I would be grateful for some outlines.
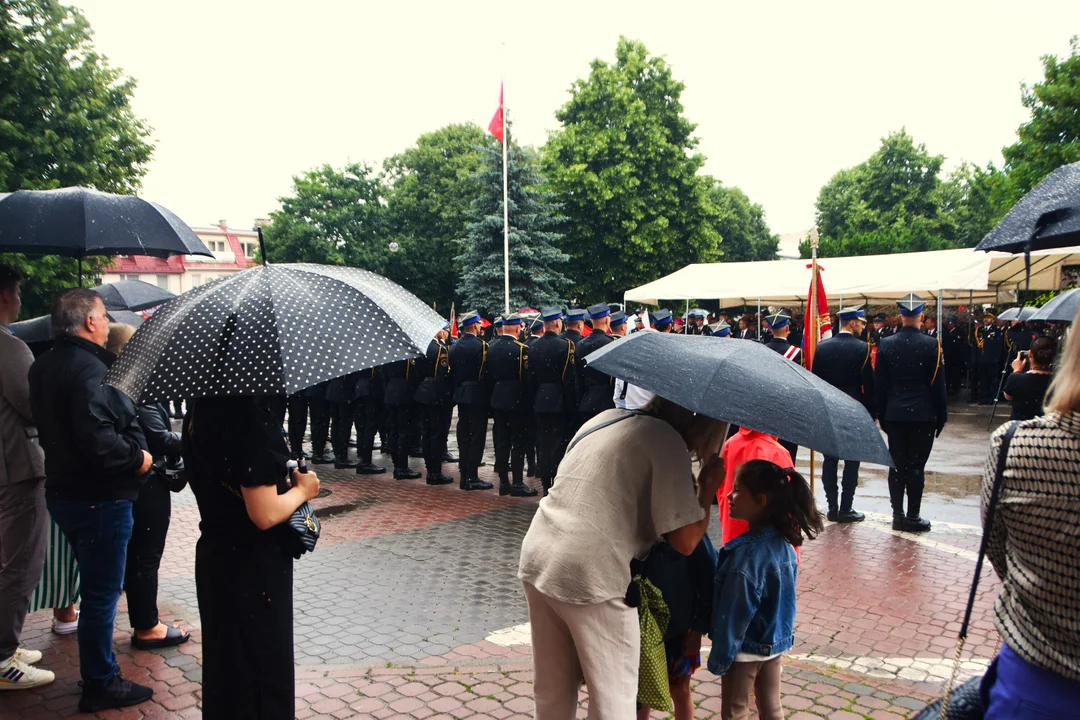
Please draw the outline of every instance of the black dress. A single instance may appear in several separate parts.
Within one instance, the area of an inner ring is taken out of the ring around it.
[[[1027,420],[1043,415],[1043,404],[1052,376],[1048,373],[1021,372],[1011,374],[1006,381],[1004,392],[1011,397],[1012,409],[1011,420]]]
[[[293,560],[279,540],[283,526],[261,532],[249,519],[240,491],[241,486],[278,485],[280,493],[287,484],[287,464],[290,454],[277,418],[252,398],[205,398],[192,401],[184,421],[183,450],[188,480],[198,502],[201,519],[195,566],[198,601],[203,631],[203,717],[209,720],[217,718],[294,718],[293,614],[292,609]]]

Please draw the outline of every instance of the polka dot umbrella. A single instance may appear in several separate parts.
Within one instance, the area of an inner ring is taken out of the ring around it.
[[[435,333],[447,322],[415,296],[382,276],[355,268],[306,264],[270,264],[258,266],[189,291],[160,307],[134,335],[107,375],[105,382],[118,387],[138,403],[232,395],[291,394],[324,381],[383,364],[423,354]]]

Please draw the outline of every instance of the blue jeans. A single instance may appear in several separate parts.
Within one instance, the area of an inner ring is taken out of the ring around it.
[[[1029,664],[1012,650],[1007,644],[1003,644],[992,669],[997,672],[989,673],[982,689],[985,698],[988,690],[989,701],[985,713],[985,720],[1059,720],[1076,717],[1076,703],[1080,693],[1080,681],[1072,680]],[[986,687],[993,673],[993,685]]]
[[[46,503],[51,516],[71,544],[80,567],[82,596],[78,632],[80,670],[85,688],[104,687],[119,670],[113,649],[113,639],[116,610],[124,579],[127,548],[133,529],[132,502],[124,500],[94,502],[72,501],[49,498]]]

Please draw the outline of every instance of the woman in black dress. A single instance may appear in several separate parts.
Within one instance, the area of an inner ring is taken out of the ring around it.
[[[283,541],[287,528],[281,526],[302,503],[317,496],[319,484],[315,474],[293,471],[290,484],[287,467],[290,456],[280,423],[261,400],[249,397],[201,398],[190,402],[183,429],[183,450],[188,480],[197,500],[201,516],[201,535],[196,548],[196,585],[203,630],[203,717],[210,720],[217,718],[294,718],[293,616],[292,609],[293,559]]]
[[[1052,377],[1051,367],[1056,353],[1056,342],[1049,338],[1041,337],[1034,340],[1027,355],[1020,355],[1012,363],[1013,372],[1005,382],[1004,397],[1012,402],[1011,420],[1026,420],[1043,415],[1043,402]]]

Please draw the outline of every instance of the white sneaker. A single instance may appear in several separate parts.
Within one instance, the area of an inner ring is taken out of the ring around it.
[[[0,691],[25,689],[32,688],[52,683],[55,679],[55,674],[50,671],[37,668],[27,664],[13,655],[4,661],[0,661]]]
[[[52,627],[53,632],[58,635],[66,635],[75,633],[78,629],[78,618],[81,611],[76,611],[76,620],[69,622],[58,621],[54,616]]]
[[[33,665],[39,662],[43,657],[42,653],[38,650],[26,649],[19,647],[16,651],[13,657],[28,665]]]

